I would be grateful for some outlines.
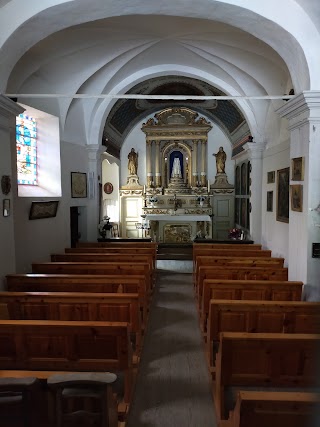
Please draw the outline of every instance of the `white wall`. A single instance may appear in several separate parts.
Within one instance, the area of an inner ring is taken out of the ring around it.
[[[43,262],[50,261],[50,254],[64,251],[64,247],[70,247],[70,206],[79,206],[88,207],[90,200],[87,198],[71,198],[71,172],[87,172],[88,156],[86,148],[63,141],[61,141],[61,164],[62,198],[52,198],[59,201],[58,211],[56,217],[36,220],[29,220],[29,213],[32,200],[46,200],[39,198],[18,198],[17,202],[16,219],[15,223],[16,229],[16,247],[17,273],[24,273],[31,272],[31,262]]]
[[[262,191],[262,242],[263,246],[271,250],[274,257],[284,257],[286,267],[288,264],[288,257],[289,227],[289,223],[280,222],[276,220],[277,180],[277,170],[279,170],[290,166],[290,141],[288,140],[265,150],[263,158],[263,168]],[[266,205],[267,191],[273,191],[273,212],[266,212]],[[275,183],[271,184],[267,184],[267,172],[275,170]]]

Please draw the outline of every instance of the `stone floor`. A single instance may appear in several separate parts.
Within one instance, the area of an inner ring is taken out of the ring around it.
[[[192,285],[192,275],[167,272],[158,273],[158,278],[151,308],[137,380],[136,387],[127,422],[126,427],[216,427],[216,423],[211,392],[211,385],[204,353],[204,348],[199,326]]]

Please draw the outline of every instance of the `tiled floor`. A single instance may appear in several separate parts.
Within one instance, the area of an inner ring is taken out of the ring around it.
[[[203,342],[200,331],[194,298],[191,274],[183,274],[166,272],[158,275],[157,285],[153,299],[135,391],[126,427],[216,427],[215,417],[211,392],[211,385],[204,353]]]

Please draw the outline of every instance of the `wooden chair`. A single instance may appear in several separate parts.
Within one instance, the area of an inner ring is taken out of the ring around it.
[[[7,378],[0,378],[0,426],[21,426],[28,427],[33,425],[33,410],[35,406],[32,402],[34,397],[33,393],[39,385],[39,381],[36,377],[14,378],[9,377]]]
[[[47,384],[50,391],[49,410],[51,417],[54,421],[53,427],[62,427],[65,425],[105,427],[117,427],[117,412],[116,403],[112,393],[112,389],[111,384],[116,381],[117,377],[114,373],[82,373],[60,374],[53,375],[48,378]]]

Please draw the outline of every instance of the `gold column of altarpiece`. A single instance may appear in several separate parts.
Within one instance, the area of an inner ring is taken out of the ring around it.
[[[168,157],[171,151],[177,149],[185,153],[184,158],[185,181],[187,185],[192,187],[201,186],[206,186],[207,180],[207,147],[208,133],[212,127],[210,123],[204,117],[199,117],[197,113],[187,108],[182,107],[180,108],[166,108],[142,125],[142,130],[146,135],[146,142],[147,146],[146,155],[147,183],[147,188],[159,188],[168,186]],[[200,156],[198,156],[198,146],[200,145],[201,151]]]

